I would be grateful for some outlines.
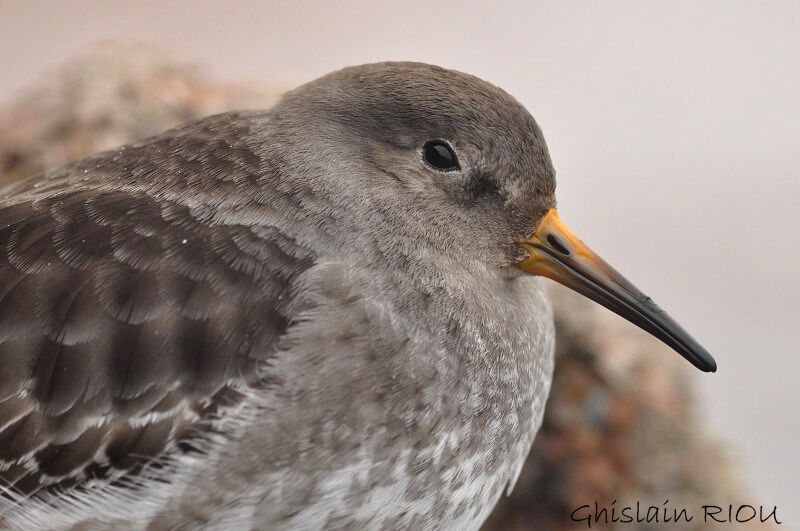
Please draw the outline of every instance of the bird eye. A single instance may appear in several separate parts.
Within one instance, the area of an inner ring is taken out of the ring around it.
[[[423,148],[423,156],[425,161],[431,166],[439,170],[447,171],[458,170],[460,167],[456,157],[452,150],[444,141],[434,140],[426,143]]]

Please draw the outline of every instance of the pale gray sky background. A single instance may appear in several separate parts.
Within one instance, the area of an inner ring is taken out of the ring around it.
[[[777,504],[789,528],[800,523],[800,460],[797,453],[800,434],[800,348],[800,108],[800,5],[796,2],[397,2],[355,1],[346,2],[122,1],[0,1],[0,101],[23,88],[43,72],[101,39],[134,39],[160,44],[178,57],[205,66],[222,79],[301,82],[347,65],[384,60],[420,60],[470,72],[504,87],[528,107],[543,127],[559,177],[560,214],[573,230],[662,305],[716,355],[720,369],[716,376],[695,374],[702,412],[714,431],[730,441],[757,490],[752,503]]]

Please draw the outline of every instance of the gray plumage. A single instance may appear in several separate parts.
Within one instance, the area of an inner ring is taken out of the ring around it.
[[[514,240],[529,235],[554,201],[554,174],[541,133],[530,114],[507,93],[472,76],[422,64],[387,63],[344,69],[288,93],[272,110],[217,115],[40,175],[3,191],[0,206],[0,522],[6,527],[99,528],[449,527],[476,528],[484,520],[503,491],[512,487],[540,423],[553,367],[553,324],[540,282],[515,266],[528,255]],[[424,162],[421,147],[432,138],[446,140],[458,155],[458,171],[438,171]]]

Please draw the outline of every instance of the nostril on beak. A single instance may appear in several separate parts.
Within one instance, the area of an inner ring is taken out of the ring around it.
[[[548,234],[546,238],[548,243],[552,246],[552,248],[562,255],[566,256],[570,256],[571,254],[569,250],[561,241],[558,237],[552,234]]]

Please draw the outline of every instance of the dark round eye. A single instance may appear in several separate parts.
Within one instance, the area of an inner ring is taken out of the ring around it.
[[[423,157],[426,162],[433,167],[439,170],[448,171],[460,169],[456,156],[447,144],[438,140],[426,142],[423,148]]]

